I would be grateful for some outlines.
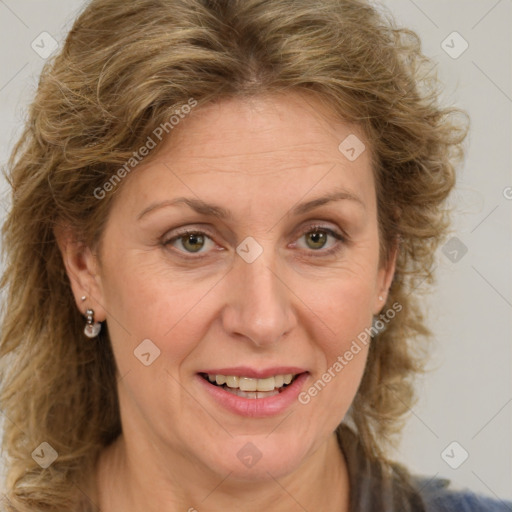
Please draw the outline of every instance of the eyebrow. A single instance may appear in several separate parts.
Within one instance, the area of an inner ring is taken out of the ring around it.
[[[211,204],[207,203],[200,199],[195,198],[180,197],[172,200],[167,200],[153,204],[144,209],[138,216],[136,220],[139,220],[147,214],[153,211],[166,207],[184,204],[198,213],[207,216],[211,216],[220,219],[232,219],[233,215],[230,211],[218,205]],[[308,212],[314,209],[329,203],[342,200],[347,200],[351,201],[365,209],[365,204],[357,195],[345,190],[338,190],[327,195],[310,200],[293,207],[291,210],[291,215],[300,215]]]

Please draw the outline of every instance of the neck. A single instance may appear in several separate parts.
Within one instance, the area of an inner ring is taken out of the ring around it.
[[[315,510],[345,512],[349,510],[349,482],[346,462],[338,444],[336,435],[332,434],[305,463],[292,473],[278,479],[272,477],[254,482],[236,480],[229,475],[219,475],[206,468],[200,468],[183,457],[174,455],[163,457],[161,452],[153,453],[147,451],[147,446],[141,449],[140,444],[122,436],[102,453],[98,462],[96,474],[96,488],[93,494],[95,503],[104,512],[122,510],[126,512],[142,510],[153,512],[199,511],[206,509],[211,512],[223,512],[227,509],[238,509],[247,512],[259,512],[266,509],[275,512],[302,512],[306,510]]]

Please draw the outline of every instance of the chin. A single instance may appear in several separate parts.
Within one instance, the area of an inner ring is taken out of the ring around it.
[[[312,446],[306,446],[305,439],[292,436],[267,435],[237,436],[230,440],[229,444],[223,445],[216,455],[218,459],[212,465],[218,473],[225,475],[229,473],[231,479],[242,481],[266,481],[280,478],[292,473],[300,467],[309,454]]]

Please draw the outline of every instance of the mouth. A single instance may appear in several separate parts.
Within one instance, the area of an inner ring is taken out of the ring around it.
[[[279,374],[263,378],[256,378],[244,376],[225,375],[221,374],[200,373],[199,375],[210,384],[241,398],[250,399],[262,399],[272,397],[278,395],[284,391],[287,387],[292,385],[301,373],[291,374],[293,373]]]
[[[206,392],[205,395],[216,412],[220,408],[242,417],[257,418],[273,417],[283,414],[297,403],[298,396],[310,378],[310,372],[303,367],[289,366],[278,366],[262,368],[243,366],[235,367],[213,368],[204,368],[196,373],[196,381],[200,389]]]

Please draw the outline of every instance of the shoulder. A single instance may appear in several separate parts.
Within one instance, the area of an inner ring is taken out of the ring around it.
[[[512,502],[503,500],[490,498],[467,490],[455,490],[450,487],[450,482],[446,479],[436,478],[430,479],[422,477],[413,477],[413,481],[424,503],[426,512],[512,512]]]
[[[394,512],[399,510],[403,512],[512,512],[512,502],[480,495],[468,490],[455,490],[448,479],[413,475],[404,465],[368,457],[364,451],[359,436],[343,423],[337,430],[340,447],[346,459],[350,481],[351,501],[350,512],[364,512],[377,510],[381,512]]]

